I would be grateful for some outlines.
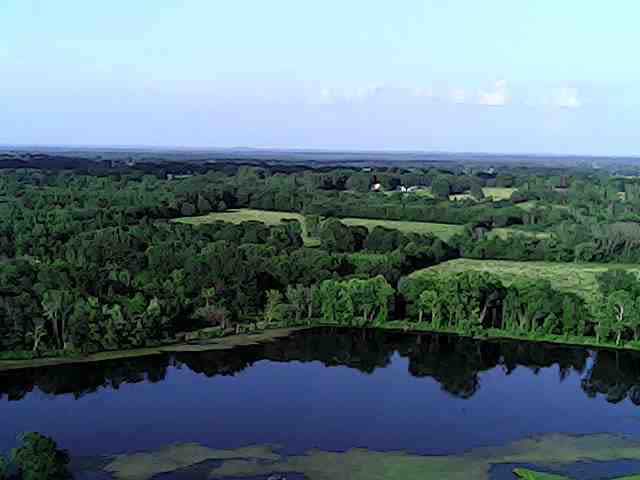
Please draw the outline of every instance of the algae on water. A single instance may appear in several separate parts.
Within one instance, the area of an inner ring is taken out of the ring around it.
[[[232,450],[214,450],[197,444],[189,443],[187,444],[171,445],[158,451],[115,456],[104,468],[105,471],[111,473],[116,480],[146,480],[163,473],[169,473],[199,464],[203,462],[215,460],[222,461],[237,458],[275,462],[282,458],[274,452],[274,446],[262,446],[248,447]]]
[[[492,464],[525,464],[546,467],[569,465],[581,461],[599,461],[640,460],[640,443],[619,436],[603,434],[599,435],[577,436],[552,434],[516,441],[500,447],[478,448],[459,455],[425,456],[399,452],[380,452],[363,449],[353,449],[343,452],[331,452],[319,450],[311,450],[302,455],[286,456],[277,453],[274,447],[266,445],[230,450],[214,450],[195,444],[174,445],[156,452],[116,456],[104,469],[120,480],[149,480],[160,473],[168,473],[187,468],[212,460],[220,463],[210,471],[210,478],[246,477],[282,473],[300,473],[310,480],[488,480]],[[561,476],[545,474],[525,469],[515,469],[514,474],[525,480],[563,480]]]

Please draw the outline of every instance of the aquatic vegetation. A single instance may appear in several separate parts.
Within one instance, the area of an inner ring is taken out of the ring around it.
[[[535,472],[527,469],[521,469],[519,468],[514,470],[514,474],[519,478],[523,480],[568,480],[567,477],[560,476],[552,474]]]
[[[104,467],[105,471],[111,473],[114,478],[121,480],[143,480],[150,479],[156,475],[164,473],[169,473],[212,460],[223,461],[242,457],[246,461],[278,461],[281,457],[274,452],[274,446],[263,446],[249,447],[232,450],[215,450],[196,444],[188,444],[171,445],[155,452],[139,453],[128,455],[119,455]]]
[[[518,468],[514,470],[514,474],[520,479],[525,480],[571,480],[567,477],[546,473],[536,472],[531,470]],[[619,477],[612,480],[640,480],[640,475],[632,475],[634,476]]]
[[[465,454],[437,456],[425,456],[400,452],[380,452],[363,449],[353,449],[343,452],[311,450],[302,455],[285,456],[277,453],[273,447],[266,445],[233,450],[214,450],[194,444],[176,445],[154,452],[118,456],[103,469],[119,480],[147,480],[160,473],[167,473],[195,466],[203,462],[213,460],[220,462],[211,472],[210,478],[247,477],[262,475],[294,473],[302,474],[310,480],[429,480],[433,479],[464,480],[472,478],[478,480],[489,480],[492,464],[525,464],[546,467],[569,465],[581,461],[608,461],[640,459],[640,443],[612,435],[573,436],[558,434],[553,434],[517,441],[503,446],[473,449]],[[514,474],[525,480],[561,480],[565,477],[516,468]],[[628,477],[623,480],[630,480],[635,477]]]

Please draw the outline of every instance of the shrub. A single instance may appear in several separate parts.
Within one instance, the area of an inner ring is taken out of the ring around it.
[[[67,468],[70,460],[68,453],[66,451],[58,449],[56,443],[53,439],[34,432],[24,434],[20,439],[23,444],[12,452],[12,460],[20,473],[23,480],[60,480],[70,478],[70,474]]]

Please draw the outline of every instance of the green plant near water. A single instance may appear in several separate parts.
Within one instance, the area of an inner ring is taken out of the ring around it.
[[[66,451],[59,449],[55,441],[50,438],[35,432],[22,434],[19,438],[20,445],[12,451],[9,459],[0,456],[0,480],[9,479],[9,470],[12,466],[17,476],[10,476],[16,480],[65,480],[71,478],[71,474],[68,468],[70,457]]]
[[[1,455],[0,456],[0,480],[5,480],[7,473],[8,464],[6,459]]]
[[[527,469],[518,468],[514,470],[514,474],[521,480],[572,480],[568,477],[552,474],[537,472]],[[640,480],[640,475],[633,475],[631,476],[619,477],[611,480]]]

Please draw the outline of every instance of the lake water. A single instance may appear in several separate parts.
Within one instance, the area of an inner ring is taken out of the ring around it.
[[[449,336],[371,331],[318,330],[298,333],[272,343],[226,351],[161,356],[77,366],[67,366],[0,374],[0,452],[12,448],[19,432],[36,431],[51,436],[75,457],[161,449],[168,444],[194,442],[217,449],[233,449],[249,445],[277,444],[284,455],[299,455],[311,449],[342,451],[357,447],[378,451],[399,450],[417,454],[458,454],[478,447],[497,446],[532,436],[559,433],[578,435],[609,433],[640,441],[640,355],[526,343],[504,342],[481,342]]]

